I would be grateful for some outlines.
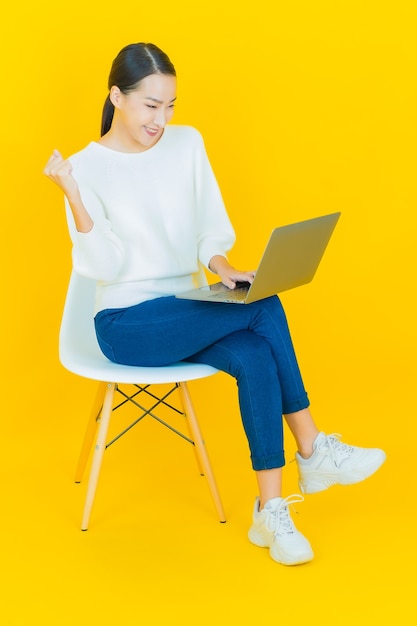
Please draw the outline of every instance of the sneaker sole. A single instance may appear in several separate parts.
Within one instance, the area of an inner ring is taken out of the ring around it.
[[[282,565],[288,566],[292,566],[299,565],[309,562],[315,557],[312,551],[304,556],[296,559],[287,559],[282,555],[274,555],[270,546],[269,543],[265,542],[264,538],[255,531],[250,528],[248,535],[249,541],[254,545],[261,548],[269,548],[269,552],[271,559],[278,563]]]
[[[352,476],[349,478],[341,478],[335,481],[334,474],[325,474],[320,476],[320,480],[312,480],[308,479],[305,481],[300,480],[298,484],[300,491],[304,494],[311,494],[320,492],[326,490],[332,486],[339,484],[345,486],[359,483],[373,475],[382,465],[386,459],[385,453],[383,453],[378,460],[366,468],[362,468],[361,473],[356,475],[356,477]]]
[[[274,556],[271,551],[271,549],[269,553],[271,558],[275,562],[285,566],[295,566],[304,564],[312,561],[314,557],[313,553],[303,558],[298,559],[300,560],[287,561],[281,558]]]

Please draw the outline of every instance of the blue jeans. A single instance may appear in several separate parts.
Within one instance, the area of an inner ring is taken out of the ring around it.
[[[182,360],[208,364],[233,376],[237,380],[240,411],[250,450],[253,470],[261,470],[282,467],[285,463],[283,441],[283,415],[307,408],[309,403],[297,362],[284,311],[280,301],[276,296],[247,305],[197,302],[167,296],[122,309],[109,309],[99,312],[94,319],[99,344],[106,357],[117,363],[141,366],[161,366]]]

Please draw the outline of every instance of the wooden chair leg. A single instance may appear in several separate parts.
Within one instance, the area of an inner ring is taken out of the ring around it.
[[[186,401],[184,397],[184,393],[180,383],[177,383],[181,402],[183,409],[185,421],[188,432],[189,438],[194,442],[193,449],[198,469],[199,474],[203,476],[205,475],[201,460],[201,456],[197,447],[195,444],[195,438],[194,433],[191,422],[187,413],[186,405]],[[190,396],[189,392],[188,394],[189,398]],[[181,383],[186,384],[187,383]]]
[[[220,522],[224,523],[226,518],[220,496],[205,445],[193,407],[186,381],[179,384],[179,391],[184,411],[187,417],[190,430],[195,447],[203,472],[207,479],[211,493],[219,518]]]
[[[83,477],[85,469],[91,450],[98,426],[100,414],[103,406],[103,402],[107,387],[107,383],[100,381],[96,394],[88,422],[75,474],[75,482],[80,483]]]
[[[106,447],[107,435],[111,416],[113,408],[113,401],[116,384],[107,382],[105,395],[98,428],[97,437],[94,450],[89,478],[81,528],[83,531],[87,530],[97,487],[104,452]]]

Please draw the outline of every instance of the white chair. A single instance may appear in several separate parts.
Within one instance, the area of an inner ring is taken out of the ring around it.
[[[220,522],[226,521],[221,500],[187,386],[187,381],[204,378],[214,374],[219,370],[207,365],[182,362],[164,367],[138,367],[119,365],[111,362],[102,354],[96,339],[93,318],[95,291],[95,281],[80,276],[74,272],[71,276],[61,324],[59,342],[59,355],[62,365],[68,370],[80,376],[100,382],[88,423],[75,476],[75,482],[81,482],[94,440],[96,438],[89,477],[81,528],[87,531],[105,449],[146,416],[154,418],[188,441],[193,444],[201,474],[206,476]],[[141,410],[138,419],[111,441],[107,442],[109,425],[113,411],[130,402]],[[189,438],[156,415],[155,408],[167,407],[183,415],[188,426]],[[169,392],[159,396],[149,390],[149,385],[163,385],[167,383],[171,384]],[[179,392],[181,411],[171,404],[167,399],[175,391]],[[152,398],[152,406],[147,408],[137,401],[140,393]],[[120,385],[135,385],[133,394],[124,392]],[[124,400],[119,405],[114,406],[115,393],[120,393]]]

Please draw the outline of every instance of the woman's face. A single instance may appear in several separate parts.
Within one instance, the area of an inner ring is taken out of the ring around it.
[[[173,75],[153,74],[144,78],[136,89],[124,95],[116,86],[111,89],[110,96],[115,108],[115,113],[111,132],[114,138],[116,136],[121,147],[129,151],[141,151],[146,150],[155,145],[162,135],[165,126],[172,118],[174,111],[174,102],[176,98],[176,79]]]

